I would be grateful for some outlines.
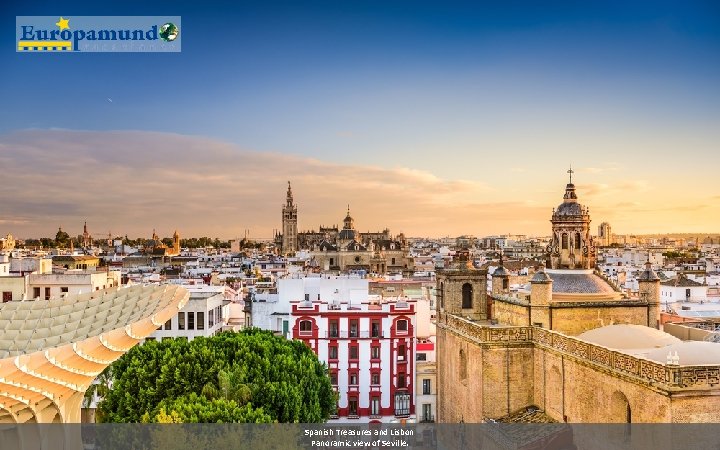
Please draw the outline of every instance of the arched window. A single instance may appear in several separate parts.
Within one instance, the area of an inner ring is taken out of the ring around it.
[[[301,320],[299,324],[299,331],[301,335],[307,335],[312,334],[312,322],[309,320]]]
[[[567,233],[563,233],[561,238],[562,242],[561,245],[562,249],[568,249],[568,237]]]
[[[578,232],[575,237],[575,247],[576,249],[580,249],[581,247],[582,237],[581,239],[581,234]]]
[[[462,309],[470,309],[474,306],[472,305],[473,301],[472,299],[473,293],[473,289],[471,283],[465,283],[462,287]]]

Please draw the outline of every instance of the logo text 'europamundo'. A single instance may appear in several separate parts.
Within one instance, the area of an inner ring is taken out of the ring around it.
[[[154,17],[146,16],[74,16],[70,17],[34,16],[16,16],[16,51],[21,52],[181,52],[181,37],[180,32],[181,18],[177,16]]]

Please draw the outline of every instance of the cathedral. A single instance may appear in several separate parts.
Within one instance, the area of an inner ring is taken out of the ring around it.
[[[639,298],[628,298],[595,270],[595,246],[590,232],[589,208],[579,204],[572,178],[566,186],[563,201],[551,214],[552,238],[546,253],[547,266],[539,267],[528,284],[516,291],[509,290],[509,274],[502,265],[491,274],[473,267],[461,251],[453,265],[437,273],[438,421],[444,423],[502,421],[522,411],[537,411],[538,421],[583,423],[632,422],[720,422],[720,344],[680,340],[660,330],[660,280],[649,263],[639,278]],[[669,358],[674,350],[685,357]]]
[[[337,272],[358,271],[377,274],[396,273],[409,273],[414,271],[413,261],[409,254],[407,242],[403,233],[394,238],[386,227],[382,232],[359,232],[355,226],[355,219],[351,216],[349,204],[341,229],[337,225],[330,227],[320,226],[318,231],[310,231],[298,232],[298,209],[295,203],[290,182],[288,182],[286,201],[282,208],[282,234],[276,234],[274,239],[282,254],[292,254],[300,250],[310,251],[312,267],[319,271],[333,271]]]

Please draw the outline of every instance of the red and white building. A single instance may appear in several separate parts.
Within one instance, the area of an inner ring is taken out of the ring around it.
[[[332,383],[339,395],[337,419],[342,422],[386,422],[415,418],[415,369],[416,301],[408,298],[397,298],[381,301],[380,297],[366,294],[359,301],[357,292],[343,291],[341,286],[325,298],[321,294],[313,295],[306,294],[291,303],[292,337],[304,341],[329,368]],[[328,282],[340,280],[322,280]]]

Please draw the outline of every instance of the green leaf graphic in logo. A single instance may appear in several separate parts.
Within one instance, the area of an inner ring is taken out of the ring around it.
[[[164,41],[169,42],[174,41],[178,37],[179,33],[179,29],[175,24],[171,23],[165,23],[160,27],[159,34],[160,38]]]

